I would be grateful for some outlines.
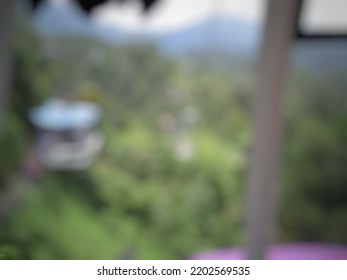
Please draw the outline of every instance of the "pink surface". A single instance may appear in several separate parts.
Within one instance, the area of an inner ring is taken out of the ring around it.
[[[347,260],[347,246],[339,245],[327,244],[311,243],[296,243],[294,244],[280,244],[271,246],[268,251],[266,259],[273,260]],[[243,248],[237,247],[227,248],[211,251],[199,253],[193,256],[192,259],[197,260],[240,260],[245,259],[245,252]]]

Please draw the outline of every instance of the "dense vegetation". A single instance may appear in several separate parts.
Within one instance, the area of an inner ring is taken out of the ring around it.
[[[251,141],[250,108],[252,88],[252,75],[246,72],[244,77],[224,67],[211,67],[203,61],[172,60],[161,55],[154,46],[142,44],[107,46],[86,38],[38,38],[28,29],[21,28],[16,45],[14,89],[5,129],[1,139],[1,191],[5,194],[5,186],[18,189],[23,195],[16,209],[1,219],[0,254],[10,258],[47,259],[115,259],[132,258],[149,259],[188,258],[195,252],[225,246],[241,245],[243,241],[245,178]],[[343,168],[347,163],[347,153],[344,148],[347,138],[347,116],[344,108],[346,79],[336,72],[320,78],[310,74],[295,72],[292,76],[291,97],[288,103],[288,122],[283,179],[283,205],[280,218],[278,241],[296,241],[347,242],[347,192],[345,187],[347,175]],[[98,102],[104,108],[104,116],[100,128],[106,138],[106,146],[95,164],[87,171],[75,173],[54,172],[46,170],[38,180],[27,180],[22,173],[23,162],[32,148],[34,133],[27,120],[27,112],[32,106],[53,95],[58,95],[65,91],[71,91],[79,98]]]

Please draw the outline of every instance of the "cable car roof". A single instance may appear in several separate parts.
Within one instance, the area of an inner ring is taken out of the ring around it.
[[[101,110],[99,106],[90,102],[73,101],[73,102],[57,99],[50,99],[42,105],[31,110],[29,116],[30,121],[38,128],[51,131],[61,131],[81,129],[87,129],[92,127],[97,124],[101,116]]]

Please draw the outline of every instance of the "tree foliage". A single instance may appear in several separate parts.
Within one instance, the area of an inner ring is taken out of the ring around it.
[[[224,68],[203,67],[205,62],[172,60],[162,55],[154,46],[139,43],[111,46],[85,38],[37,38],[29,29],[21,30],[16,49],[16,66],[13,96],[5,134],[1,141],[0,172],[8,177],[17,177],[21,180],[4,181],[3,185],[20,184],[22,189],[30,190],[11,217],[1,221],[0,246],[0,257],[38,259],[116,259],[129,258],[154,259],[189,258],[194,252],[220,247],[244,244],[245,183],[251,139],[250,108],[253,87],[250,72],[243,79]],[[299,74],[293,78],[288,109],[288,123],[283,180],[283,205],[280,218],[279,240],[291,241],[298,240],[307,241],[346,242],[346,173],[344,169],[347,157],[344,147],[346,140],[347,117],[344,107],[346,80],[337,74],[319,78],[310,74]],[[36,183],[22,178],[20,168],[26,153],[32,146],[33,131],[27,121],[28,110],[46,98],[63,93],[100,104],[104,110],[104,117],[100,127],[106,141],[104,150],[93,166],[84,172],[70,173],[47,171]]]

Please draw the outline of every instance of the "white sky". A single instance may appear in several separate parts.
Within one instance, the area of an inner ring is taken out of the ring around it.
[[[115,2],[107,4],[97,9],[94,13],[95,18],[100,24],[120,26],[124,28],[139,32],[165,32],[182,28],[193,23],[215,15],[222,16],[229,16],[235,18],[240,18],[245,21],[257,23],[262,22],[264,18],[266,0],[161,0],[154,8],[149,15],[143,15],[140,3],[136,0],[127,0],[127,4],[119,4]],[[306,29],[313,32],[321,30],[325,31],[338,30],[347,31],[347,0],[306,0],[305,18],[301,22]],[[60,5],[70,0],[50,0],[58,5]]]
[[[263,6],[264,0],[163,0],[156,5],[149,15],[143,15],[141,6],[137,0],[125,5],[114,3],[108,4],[99,9],[95,12],[95,16],[100,23],[110,25],[117,24],[136,31],[166,32],[172,30],[178,29],[197,21],[215,15],[227,15],[244,19],[248,21],[255,22],[261,21],[263,14]]]
[[[306,5],[304,5],[304,16],[301,22],[302,26],[310,33],[319,32],[329,32],[329,31],[347,33],[347,18],[346,14],[347,10],[347,0],[306,0]]]

